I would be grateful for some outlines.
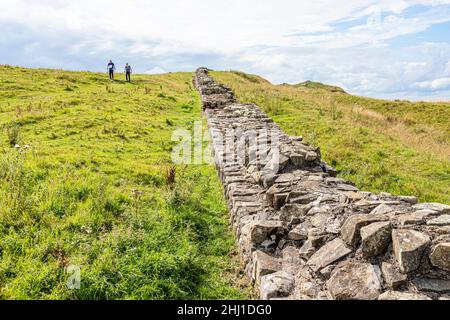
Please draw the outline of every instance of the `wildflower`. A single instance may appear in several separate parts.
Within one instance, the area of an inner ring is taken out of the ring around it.
[[[132,189],[131,194],[135,197],[137,197],[143,195],[144,193],[143,191],[136,189]]]

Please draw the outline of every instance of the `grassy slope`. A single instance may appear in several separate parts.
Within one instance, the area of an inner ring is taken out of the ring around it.
[[[103,74],[69,72],[50,70],[33,70],[0,66],[0,125],[3,129],[0,139],[0,298],[25,299],[157,299],[248,298],[249,289],[236,272],[237,264],[232,254],[234,240],[227,226],[226,208],[215,170],[212,166],[176,167],[176,183],[171,186],[166,172],[170,169],[171,133],[176,127],[191,128],[193,121],[201,118],[199,98],[191,84],[192,74],[183,73],[155,76],[135,76],[135,83],[129,84],[119,81],[111,84]],[[69,275],[64,271],[69,264],[81,267],[81,290],[67,290],[66,285]],[[17,141],[20,145],[29,144],[32,148],[21,155],[13,146]],[[144,192],[143,196],[132,195],[133,188]],[[15,129],[20,135],[16,140]]]
[[[308,86],[273,85],[260,77],[234,72],[213,72],[213,76],[219,81],[231,87],[241,101],[258,103],[287,133],[295,135],[303,135],[307,142],[321,147],[323,158],[339,170],[339,175],[355,182],[357,186],[365,190],[390,192],[394,194],[413,194],[418,196],[421,201],[434,201],[450,203],[450,103],[412,103],[405,101],[389,101],[357,97],[343,93],[333,92],[326,87]]]

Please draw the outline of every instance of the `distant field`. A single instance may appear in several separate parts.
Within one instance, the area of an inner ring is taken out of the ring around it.
[[[294,135],[302,135],[306,141],[321,148],[323,159],[339,170],[339,175],[352,181],[360,188],[364,190],[406,195],[417,195],[421,201],[435,201],[450,204],[450,103],[434,103],[378,100],[354,96],[341,92],[338,88],[317,83],[305,83],[298,85],[273,85],[260,77],[237,72],[212,72],[213,77],[233,89],[241,101],[258,103],[287,133]]]
[[[170,163],[171,133],[177,127],[192,128],[193,121],[201,118],[199,96],[192,86],[192,73],[182,73],[153,76],[135,76],[131,85],[119,80],[112,84],[105,74],[68,72],[52,70],[35,70],[0,66],[0,246],[0,298],[7,299],[240,299],[250,297],[250,289],[237,271],[238,264],[233,253],[234,239],[228,227],[227,211],[219,181],[212,166],[173,167]],[[81,289],[71,291],[65,286],[70,275],[64,271],[71,265],[81,268]]]

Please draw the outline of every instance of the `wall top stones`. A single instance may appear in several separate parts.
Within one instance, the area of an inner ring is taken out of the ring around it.
[[[320,149],[304,143],[301,137],[287,136],[257,105],[240,103],[229,88],[217,83],[210,77],[206,68],[198,68],[193,81],[200,93],[210,132],[215,161],[228,203],[231,223],[236,233],[237,243],[248,274],[259,288],[261,299],[398,299],[450,299],[450,206],[436,203],[418,203],[415,196],[397,196],[386,193],[375,194],[361,191],[350,182],[336,177],[336,170],[321,160]]]

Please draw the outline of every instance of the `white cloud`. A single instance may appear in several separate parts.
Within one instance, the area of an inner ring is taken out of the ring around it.
[[[167,71],[159,67],[155,67],[151,69],[143,73],[148,74],[162,74],[167,73]]]
[[[421,82],[414,84],[418,87],[422,89],[442,90],[450,90],[450,78],[438,78],[440,79],[435,79],[431,81],[427,81]]]

